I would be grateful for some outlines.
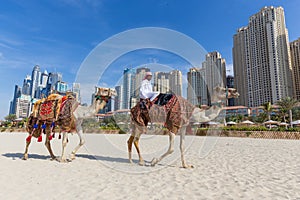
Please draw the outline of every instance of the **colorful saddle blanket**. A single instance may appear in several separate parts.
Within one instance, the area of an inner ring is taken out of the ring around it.
[[[168,94],[160,93],[154,100],[153,102],[159,106],[161,106],[165,105],[171,100],[174,95],[172,94]]]
[[[151,106],[152,103],[148,100],[147,103],[147,109],[141,109],[140,105],[138,104],[131,109],[131,118],[134,123],[139,126],[147,126],[149,122],[159,122],[164,123],[165,127],[172,132],[176,133],[182,125],[187,123],[195,107],[185,99],[181,97],[170,94],[162,94],[154,101],[154,105]],[[162,105],[164,106],[157,106]]]
[[[41,120],[55,120],[56,116],[57,100],[50,100],[46,101],[40,104],[39,112],[38,115],[38,119]]]

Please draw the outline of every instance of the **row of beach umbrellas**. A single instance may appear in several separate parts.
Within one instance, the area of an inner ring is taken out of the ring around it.
[[[273,120],[269,120],[265,122],[262,124],[267,125],[274,125],[285,126],[289,125],[288,123],[284,122],[278,122]],[[251,125],[255,124],[255,123],[249,120],[246,120],[240,123],[241,124]],[[300,120],[295,120],[297,121],[293,121],[292,124],[294,125],[298,125],[300,124]],[[238,123],[231,121],[230,121],[225,124],[229,125],[235,125]]]
[[[285,122],[278,122],[273,120],[269,120],[265,122],[262,124],[267,125],[275,125],[284,126],[288,126],[289,124]],[[227,125],[235,125],[239,124],[250,125],[254,125],[255,123],[249,120],[244,120],[246,121],[243,121],[239,123],[232,121],[226,122]],[[218,122],[211,121],[204,124],[213,125],[217,125],[221,123]],[[297,120],[292,122],[293,125],[300,125],[300,120]],[[199,125],[202,123],[196,122],[195,121],[194,125]]]

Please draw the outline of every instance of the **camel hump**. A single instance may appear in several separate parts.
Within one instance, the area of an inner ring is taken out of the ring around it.
[[[51,94],[47,97],[47,101],[50,101],[57,100],[61,98],[62,98],[62,96],[58,94]]]

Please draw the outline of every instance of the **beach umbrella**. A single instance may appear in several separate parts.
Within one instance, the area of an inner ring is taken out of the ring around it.
[[[255,123],[249,120],[246,120],[240,123],[240,124],[253,125]]]
[[[206,124],[213,125],[219,125],[221,123],[218,122],[210,121]]]
[[[229,121],[228,123],[227,121],[227,124],[232,125],[238,124],[237,123],[233,121]]]
[[[229,125],[236,125],[237,123],[233,121],[230,121],[225,124]]]
[[[269,120],[263,123],[266,125],[278,125],[279,123],[279,122],[271,120]]]
[[[279,122],[279,126],[288,126],[289,124],[285,122],[281,122],[280,124]]]
[[[292,124],[295,125],[299,125],[300,124],[300,120],[295,120],[297,121],[293,121]]]

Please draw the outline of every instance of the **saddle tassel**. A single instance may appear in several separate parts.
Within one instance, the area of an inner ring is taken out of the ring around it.
[[[44,122],[44,124],[42,126],[42,131],[39,137],[38,138],[38,142],[42,142],[42,133],[45,134],[46,134],[46,122]]]
[[[26,138],[26,142],[30,142],[33,134],[36,129],[37,127],[38,129],[38,124],[34,124],[33,127],[33,129],[29,136]]]
[[[51,131],[49,131],[53,134],[52,135],[50,134],[49,136],[49,140],[53,140],[51,139],[55,138],[55,132],[53,131],[54,129],[55,124],[53,121],[51,124]]]

